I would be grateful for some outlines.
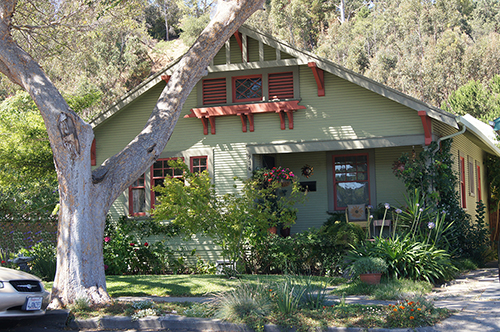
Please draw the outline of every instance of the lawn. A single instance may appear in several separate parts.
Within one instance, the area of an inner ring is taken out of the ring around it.
[[[282,282],[286,277],[278,275],[243,275],[238,279],[228,279],[218,275],[125,275],[123,276],[106,276],[107,289],[110,295],[114,298],[124,296],[155,296],[188,297],[206,296],[209,294],[214,294],[224,292],[232,289],[241,282],[248,282],[252,284]],[[332,284],[340,278],[312,277],[313,283],[320,286],[324,283]],[[50,291],[52,287],[52,282],[45,282],[46,289]]]
[[[428,284],[405,281],[386,281],[380,285],[367,287],[357,282],[347,284],[345,280],[340,278],[312,277],[297,277],[273,275],[244,275],[237,279],[227,279],[221,276],[211,275],[146,275],[142,276],[106,276],[109,294],[115,298],[122,296],[159,296],[186,297],[215,295],[219,301],[203,304],[191,302],[173,303],[155,303],[148,301],[128,303],[116,301],[111,305],[91,308],[85,301],[79,300],[69,308],[72,315],[79,319],[107,315],[126,315],[135,319],[150,315],[176,314],[192,317],[218,318],[232,322],[246,324],[255,330],[261,330],[264,324],[273,324],[290,327],[305,331],[315,327],[338,326],[371,328],[376,327],[411,327],[432,325],[450,315],[450,310],[433,308],[433,304],[420,297],[429,291]],[[422,301],[415,300],[415,311],[411,309],[412,298],[395,306],[371,306],[355,304],[345,304],[342,299],[325,303],[317,301],[319,292],[328,292],[325,287],[333,284],[337,285],[340,281],[344,282],[338,288],[337,294],[341,295],[358,293],[370,295],[379,298],[401,298],[402,294],[413,294]],[[295,300],[304,298],[291,288],[308,283],[309,302],[296,301],[295,306],[292,310],[288,310]],[[51,283],[46,283],[47,289],[51,289]],[[284,288],[284,284],[289,284],[290,288]]]

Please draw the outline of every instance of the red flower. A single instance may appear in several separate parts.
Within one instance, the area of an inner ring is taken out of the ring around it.
[[[107,244],[110,240],[110,237],[105,237],[104,240]]]
[[[148,245],[148,242],[145,242],[144,245],[146,247],[148,247],[149,243]]]
[[[2,259],[1,264],[5,264],[7,263],[3,260]]]
[[[134,243],[130,243],[130,246],[134,246],[135,244]]]

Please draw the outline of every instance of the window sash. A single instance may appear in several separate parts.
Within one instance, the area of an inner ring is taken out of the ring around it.
[[[263,92],[262,75],[252,75],[248,76],[232,77],[233,98],[233,102],[235,103],[239,102],[258,101],[262,100]]]
[[[129,188],[129,215],[136,216],[142,216],[146,215],[146,195],[145,178],[145,174],[142,174]]]
[[[334,197],[334,206],[335,210],[344,210],[348,205],[357,204],[370,204],[370,192],[369,169],[369,165],[368,154],[349,154],[347,155],[339,155],[333,156],[333,165]]]

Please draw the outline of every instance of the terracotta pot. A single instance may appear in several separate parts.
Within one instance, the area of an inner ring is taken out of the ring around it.
[[[280,231],[281,235],[284,237],[289,237],[290,235],[290,227],[286,227],[288,228],[282,228]]]
[[[382,273],[370,273],[368,274],[360,274],[360,280],[365,283],[373,285],[378,284],[380,284],[381,277]]]
[[[270,228],[269,227],[268,232],[273,234],[277,234],[277,227],[275,226]]]

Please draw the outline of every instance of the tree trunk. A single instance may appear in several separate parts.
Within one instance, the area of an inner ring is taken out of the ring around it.
[[[225,42],[252,13],[263,7],[264,0],[231,0],[219,1],[216,15],[177,66],[169,82],[163,91],[144,129],[120,152],[107,160],[95,170],[91,171],[90,152],[91,144],[94,137],[91,126],[70,109],[61,95],[36,62],[16,44],[11,35],[11,21],[18,0],[1,0],[0,5],[0,70],[13,82],[26,89],[35,102],[43,117],[50,141],[59,183],[60,205],[58,232],[57,272],[53,286],[51,308],[58,308],[74,302],[77,298],[87,298],[92,304],[109,302],[110,298],[106,290],[103,260],[103,236],[106,216],[114,200],[158,158],[168,142],[186,99],[199,79],[206,74],[206,67]]]

